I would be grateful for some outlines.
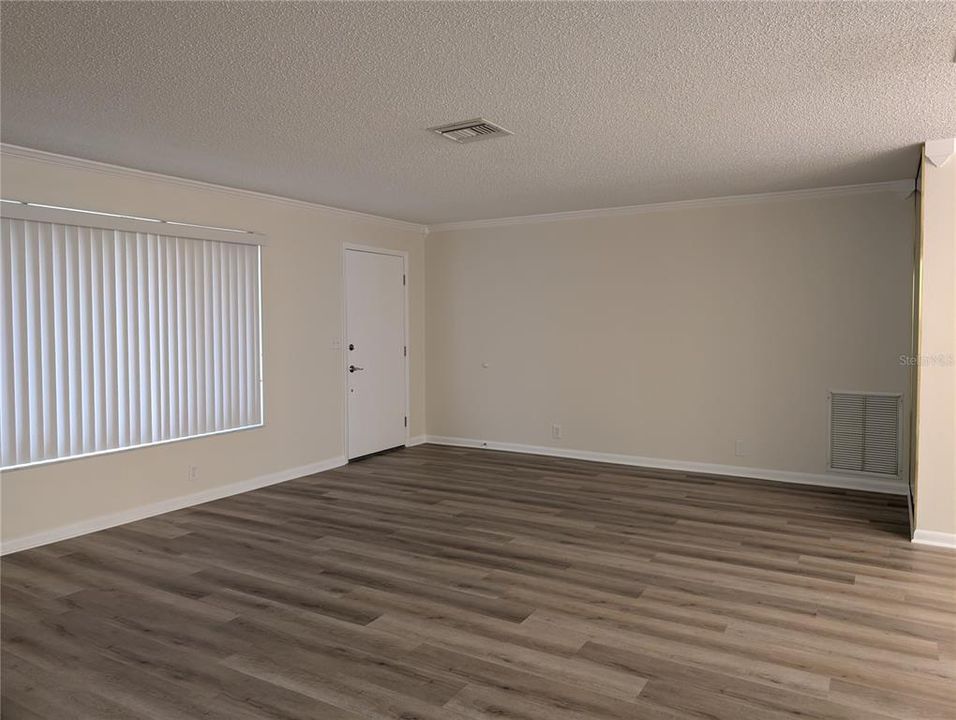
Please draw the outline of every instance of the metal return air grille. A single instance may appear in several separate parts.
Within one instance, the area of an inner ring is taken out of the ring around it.
[[[899,394],[878,394],[830,392],[830,468],[834,470],[862,472],[895,476],[899,475],[901,398]]]
[[[509,135],[513,134],[501,126],[481,118],[429,128],[429,130],[457,143],[465,143]]]

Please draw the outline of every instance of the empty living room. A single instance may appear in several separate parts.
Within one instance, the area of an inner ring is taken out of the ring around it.
[[[956,2],[403,2],[79,2],[0,0],[0,715],[7,720],[956,720]]]

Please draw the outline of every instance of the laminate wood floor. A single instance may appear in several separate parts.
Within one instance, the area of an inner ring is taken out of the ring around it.
[[[2,569],[2,707],[4,720],[47,718],[266,719],[497,719],[802,720],[953,719],[956,715],[956,553],[909,544],[903,498],[475,450],[420,446],[282,484],[6,557]]]

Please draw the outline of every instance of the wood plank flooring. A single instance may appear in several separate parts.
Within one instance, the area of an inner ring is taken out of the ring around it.
[[[47,718],[264,719],[461,719],[824,720],[951,720],[956,717],[956,553],[909,544],[903,498],[741,479],[726,479],[488,451],[419,446],[275,486],[6,557],[2,564],[2,708],[4,720]]]

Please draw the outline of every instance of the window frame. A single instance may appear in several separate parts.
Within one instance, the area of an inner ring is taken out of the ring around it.
[[[257,423],[207,432],[51,458],[0,466],[0,472],[4,473],[57,463],[61,463],[169,444],[258,429],[265,425],[265,388],[263,319],[262,248],[267,245],[267,236],[257,232],[183,222],[132,216],[102,211],[84,210],[23,201],[3,199],[0,203],[0,218],[21,220],[115,231],[143,233],[201,241],[222,242],[257,246],[258,313],[259,419]]]

